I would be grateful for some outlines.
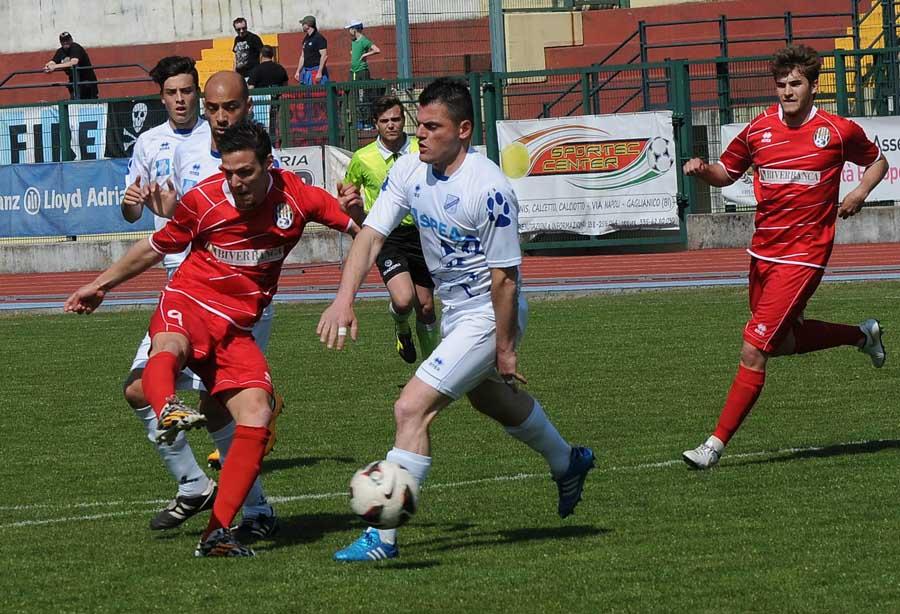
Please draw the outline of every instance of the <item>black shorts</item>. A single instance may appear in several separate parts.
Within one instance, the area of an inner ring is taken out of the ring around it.
[[[433,289],[434,284],[425,261],[417,228],[413,226],[400,226],[387,237],[377,259],[377,265],[382,278],[385,284],[395,276],[401,273],[409,273],[415,285]]]

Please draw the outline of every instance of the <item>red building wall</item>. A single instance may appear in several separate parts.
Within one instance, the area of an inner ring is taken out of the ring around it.
[[[546,68],[583,66],[598,62],[635,30],[640,19],[650,23],[712,19],[723,13],[731,17],[783,16],[786,10],[795,13],[847,13],[850,7],[848,0],[819,0],[813,4],[806,0],[734,0],[725,2],[701,2],[648,8],[588,11],[583,13],[584,46],[546,50]],[[463,73],[467,67],[474,72],[490,70],[490,49],[487,18],[471,20],[412,25],[413,74],[425,76]],[[212,40],[196,40],[173,43],[124,47],[93,47],[86,41],[80,41],[88,50],[95,65],[137,63],[149,70],[162,56],[177,54],[200,58],[202,49],[212,47]],[[741,43],[744,38],[780,38],[784,32],[783,20],[755,20],[729,23],[730,56],[768,55],[780,42]],[[393,26],[368,27],[365,32],[383,51],[370,61],[371,72],[374,78],[394,78],[396,74],[396,52]],[[652,27],[649,32],[650,44],[711,40],[718,36],[718,24],[687,24],[678,26]],[[345,30],[322,30],[329,42],[329,66],[332,80],[347,80],[349,72],[349,36]],[[34,89],[0,89],[0,104],[53,101],[68,97],[67,91],[60,86]],[[48,51],[0,55],[0,80],[14,70],[42,67],[55,51]],[[851,23],[849,16],[794,20],[795,36],[840,31]],[[651,50],[649,60],[656,61],[671,58],[696,58],[713,57],[719,54],[717,44],[693,47],[671,47]],[[291,76],[296,70],[303,33],[295,32],[279,35],[279,59]],[[112,97],[156,93],[155,85],[147,83],[101,84],[101,97]],[[62,72],[48,74],[17,76],[6,85],[64,83],[67,79]],[[99,70],[100,80],[143,76],[145,72],[139,68]],[[614,58],[613,63],[623,63],[637,51],[636,43]],[[806,42],[819,49],[833,49],[833,39]]]

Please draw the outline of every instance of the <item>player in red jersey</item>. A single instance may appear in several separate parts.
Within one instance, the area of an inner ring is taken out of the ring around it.
[[[886,359],[879,322],[873,318],[857,326],[804,319],[803,311],[822,278],[833,245],[836,217],[847,218],[859,212],[867,196],[885,175],[888,167],[886,159],[855,122],[819,110],[814,103],[821,63],[815,51],[803,45],[785,47],[774,54],[771,65],[778,102],[756,117],[728,146],[717,164],[708,164],[696,157],[685,163],[683,172],[718,187],[732,184],[753,165],[756,201],[755,231],[749,250],[751,261],[749,279],[751,317],[744,330],[739,369],[731,387],[714,433],[700,447],[683,452],[683,460],[695,469],[708,469],[717,463],[725,447],[758,398],[763,388],[767,361],[770,356],[801,354],[838,346],[855,346],[870,356],[873,365],[879,369]],[[838,204],[841,170],[847,161],[866,167],[859,184]]]
[[[259,124],[240,123],[227,129],[217,143],[222,156],[221,173],[210,176],[184,195],[170,221],[148,239],[137,242],[126,255],[95,279],[72,294],[65,303],[65,312],[92,313],[111,289],[160,262],[165,253],[178,253],[191,246],[190,254],[165,287],[148,328],[152,339],[150,357],[143,374],[144,394],[159,417],[160,427],[175,436],[178,432],[204,424],[204,417],[175,397],[175,380],[186,365],[200,376],[210,394],[216,396],[233,416],[237,425],[230,451],[222,469],[218,493],[209,523],[195,551],[195,556],[252,556],[254,551],[238,543],[228,528],[259,472],[269,432],[272,386],[266,359],[253,340],[251,329],[275,294],[283,262],[309,222],[316,222],[353,235],[359,229],[342,209],[361,204],[356,188],[339,186],[340,202],[319,188],[308,186],[290,172],[274,169],[269,137]]]

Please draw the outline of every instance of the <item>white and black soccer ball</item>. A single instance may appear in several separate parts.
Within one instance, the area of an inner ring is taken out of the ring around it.
[[[350,484],[350,505],[354,513],[370,526],[381,529],[390,529],[398,527],[407,522],[416,512],[418,499],[418,486],[414,477],[404,468],[394,463],[382,460],[371,463],[354,474]]]
[[[669,140],[662,137],[654,137],[649,143],[647,147],[647,160],[651,169],[661,174],[667,172],[674,164],[675,159],[672,144]]]

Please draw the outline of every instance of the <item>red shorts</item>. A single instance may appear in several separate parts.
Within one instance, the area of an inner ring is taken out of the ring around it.
[[[793,325],[802,319],[804,309],[817,288],[824,273],[824,269],[797,265],[778,263],[752,258],[749,276],[749,289],[751,317],[744,330],[743,339],[758,349],[770,353],[779,346]]]
[[[186,365],[200,377],[210,394],[214,394],[233,389],[262,388],[272,395],[273,387],[266,359],[254,340],[250,331],[240,329],[225,319],[206,310],[190,299],[182,295],[163,292],[157,309],[151,318],[149,332],[151,339],[158,333],[167,332],[180,333],[188,337],[192,350],[192,356]]]

